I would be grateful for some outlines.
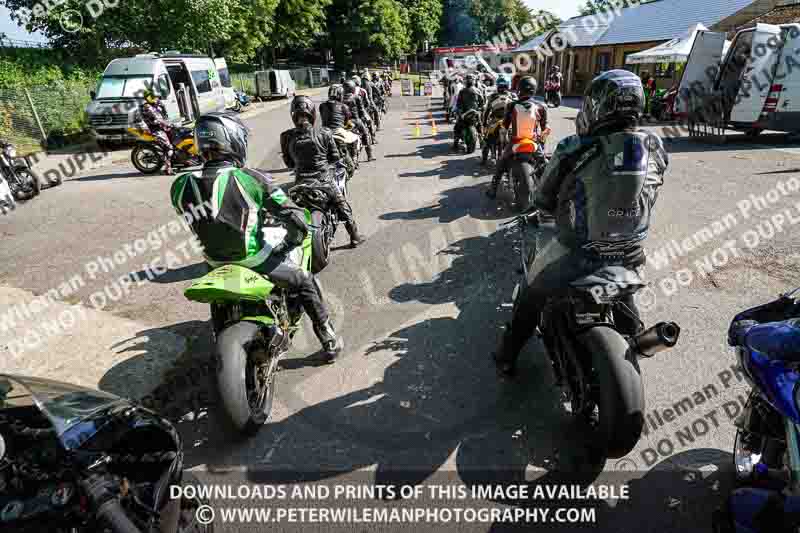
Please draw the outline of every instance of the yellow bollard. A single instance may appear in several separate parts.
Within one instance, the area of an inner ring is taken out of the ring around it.
[[[430,121],[431,119],[432,131],[432,135],[436,136],[438,132],[435,119],[433,117],[432,113],[429,113]]]

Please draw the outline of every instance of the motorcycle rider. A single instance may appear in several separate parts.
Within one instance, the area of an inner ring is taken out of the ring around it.
[[[493,146],[497,141],[499,133],[499,128],[489,135],[490,128],[498,121],[504,121],[508,105],[514,100],[513,94],[509,92],[510,87],[510,83],[504,76],[500,76],[496,83],[497,91],[490,95],[483,114],[482,121],[484,128],[487,133],[487,141]],[[488,153],[484,151],[484,158]],[[485,165],[486,160],[482,161]]]
[[[659,136],[638,128],[644,107],[644,96],[641,81],[632,72],[614,69],[595,78],[587,89],[582,110],[576,123],[577,134],[561,140],[544,173],[534,201],[536,208],[555,215],[556,235],[538,253],[530,268],[527,285],[519,296],[512,321],[493,357],[500,373],[505,376],[514,376],[518,354],[539,324],[543,307],[550,297],[567,287],[570,282],[590,274],[607,265],[618,265],[635,270],[646,263],[642,244],[648,235],[651,214],[668,166],[668,155]],[[629,317],[618,316],[619,327],[631,335],[641,326]],[[638,313],[632,296],[622,300],[637,317]]]
[[[465,86],[458,94],[456,102],[456,107],[458,118],[454,130],[454,143],[452,149],[457,152],[463,134],[464,124],[462,117],[467,112],[474,109],[480,113],[483,110],[484,100],[482,93],[477,89],[475,76],[472,74],[468,74],[465,79]],[[478,127],[481,122],[478,121]]]
[[[381,108],[380,97],[378,93],[378,87],[372,83],[369,73],[365,69],[362,73],[360,77],[363,89],[365,90],[372,105],[370,112],[374,123],[376,131],[380,131],[381,128],[380,119]]]
[[[173,205],[180,215],[191,215],[193,232],[204,246],[204,254],[209,265],[215,268],[225,264],[236,264],[253,270],[288,288],[299,296],[304,309],[314,324],[314,330],[330,362],[334,361],[343,348],[343,340],[336,334],[312,274],[303,270],[288,257],[289,252],[303,242],[309,230],[305,221],[304,212],[293,203],[269,175],[246,167],[249,131],[237,116],[217,112],[201,116],[196,122],[195,131],[198,149],[206,161],[201,174],[185,173],[178,177],[172,185],[171,194]],[[287,233],[281,243],[266,243],[262,229],[265,222],[265,213],[285,223]],[[204,209],[210,202],[212,209]]]
[[[554,87],[553,92],[559,92],[562,82],[563,76],[558,65],[553,65],[548,76],[548,80],[550,84]],[[550,102],[550,94],[548,94],[547,99],[548,105]],[[558,88],[557,91],[555,88]]]
[[[344,88],[340,85],[332,85],[329,90],[329,100],[320,104],[319,111],[322,122],[322,126],[344,139],[348,146],[352,143],[357,142],[358,138],[355,134],[346,130],[345,125],[354,118],[349,108],[343,103],[344,95]],[[348,170],[348,174],[352,177],[355,171],[356,164],[353,160],[348,149],[341,155]],[[358,158],[358,154],[354,155]]]
[[[489,198],[495,198],[498,187],[503,175],[507,170],[515,153],[532,153],[537,152],[538,148],[536,144],[538,135],[548,133],[548,117],[547,108],[537,103],[534,98],[537,88],[537,82],[533,77],[525,76],[518,82],[519,99],[510,103],[507,107],[504,123],[504,127],[510,130],[510,137],[511,141],[498,161],[492,184],[486,194]]]
[[[174,148],[170,138],[170,133],[173,127],[171,123],[167,120],[167,111],[159,96],[152,89],[146,89],[143,94],[145,101],[141,108],[141,112],[142,118],[151,134],[155,137],[155,144],[161,149],[164,154],[164,159],[165,163],[164,168],[166,175],[174,175],[174,171],[172,168],[172,157],[174,153]]]
[[[380,112],[386,113],[386,90],[377,72],[372,74],[372,83],[374,87],[373,97],[377,104]]]
[[[301,95],[295,97],[291,105],[291,116],[295,127],[282,133],[280,138],[283,159],[288,168],[295,170],[295,182],[313,181],[318,188],[325,191],[337,209],[340,219],[344,222],[351,241],[351,246],[355,248],[367,240],[358,231],[351,207],[336,184],[333,182],[330,165],[335,166],[341,159],[336,143],[330,130],[323,128],[315,129],[317,114],[316,107],[309,97]]]
[[[361,135],[363,144],[367,154],[368,162],[377,160],[373,156],[371,137],[370,131],[366,125],[366,111],[363,101],[357,92],[357,88],[354,81],[350,80],[344,83],[344,98],[343,102],[350,110],[353,117],[352,121],[357,132]]]
[[[356,92],[362,101],[365,113],[362,119],[369,129],[371,136],[372,144],[377,144],[377,132],[376,125],[372,119],[372,115],[374,104],[369,93],[362,85],[362,81],[359,75],[354,75],[351,79],[356,87]]]

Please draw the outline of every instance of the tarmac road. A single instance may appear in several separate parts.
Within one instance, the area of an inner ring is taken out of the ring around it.
[[[510,310],[518,263],[514,234],[498,227],[513,214],[484,196],[491,172],[479,165],[479,155],[452,154],[452,134],[435,99],[395,95],[376,149],[378,162],[364,164],[351,185],[351,200],[359,224],[370,240],[361,248],[350,250],[342,227],[331,265],[319,276],[347,347],[343,359],[334,366],[318,366],[314,355],[319,347],[311,334],[300,335],[279,376],[273,422],[251,440],[234,437],[219,410],[207,369],[210,350],[207,307],[185,301],[181,291],[204,270],[198,255],[176,249],[189,235],[170,232],[169,177],[141,175],[125,163],[74,178],[0,220],[0,282],[11,306],[19,289],[39,295],[78,274],[87,282],[68,297],[68,303],[84,302],[125,274],[137,271],[145,281],[117,300],[108,292],[101,316],[46,352],[30,349],[12,370],[22,371],[31,361],[69,359],[82,345],[98,352],[96,383],[105,390],[134,396],[129,381],[133,375],[165,394],[185,441],[187,465],[205,482],[253,486],[281,483],[433,486],[451,483],[535,486],[543,481],[595,479],[618,484],[629,480],[632,499],[598,503],[597,531],[709,531],[710,511],[719,503],[729,477],[737,401],[747,392],[724,341],[728,324],[734,313],[763,302],[800,282],[793,227],[788,222],[771,236],[764,222],[794,205],[796,193],[770,195],[774,202],[749,197],[766,195],[777,183],[800,177],[798,153],[774,136],[717,146],[678,138],[667,143],[672,163],[657,204],[648,251],[656,253],[675,239],[686,256],[652,262],[646,274],[655,287],[640,299],[647,325],[674,319],[684,328],[677,348],[642,364],[648,407],[648,433],[627,459],[592,460],[563,406],[538,340],[527,348],[520,377],[515,383],[499,382],[488,359]],[[284,107],[247,120],[252,130],[250,165],[269,171],[282,183],[291,180],[280,158],[277,135],[290,124]],[[265,526],[253,522],[225,524],[217,515],[218,531],[398,531],[398,525],[281,523]],[[401,530],[460,531],[530,530],[491,516],[474,522],[404,525]],[[218,513],[224,506],[280,509],[326,505],[321,501],[258,500],[252,502],[213,500]],[[165,226],[165,242],[114,262],[113,254]],[[575,108],[551,110],[555,141],[573,132]],[[507,510],[514,495],[457,499],[459,505]],[[122,323],[131,334],[123,347],[96,332],[103,322]],[[48,376],[67,381],[82,381],[83,366],[64,363]],[[358,497],[353,506],[415,507],[413,497],[394,503]],[[158,257],[171,265],[166,273],[149,282],[145,267]],[[149,374],[162,356],[173,370]],[[702,275],[697,262],[715,266],[711,275]],[[541,528],[567,532],[572,526],[550,524]],[[536,508],[541,502],[527,501],[523,508]]]

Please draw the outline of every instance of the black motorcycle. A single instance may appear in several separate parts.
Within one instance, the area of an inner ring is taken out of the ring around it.
[[[196,510],[207,503],[199,499],[171,498],[171,487],[185,484],[198,485],[198,480],[183,472],[183,456],[180,439],[175,429],[167,420],[133,403],[110,394],[46,380],[0,374],[0,529],[5,533],[88,533],[110,531],[116,533],[212,533],[214,528],[196,522]]]
[[[463,140],[465,144],[467,154],[473,154],[479,141],[478,127],[480,123],[480,112],[476,109],[470,109],[462,114],[458,119],[462,121],[463,129]]]
[[[643,330],[644,326],[637,314],[625,302],[646,285],[636,273],[623,267],[607,266],[590,275],[572,282],[568,290],[546,302],[539,327],[540,334],[553,366],[558,385],[566,388],[567,406],[573,417],[586,426],[588,444],[605,457],[623,457],[632,450],[640,438],[644,423],[645,404],[639,357],[651,357],[676,345],[681,330],[676,323],[661,323],[641,333],[623,332],[617,323],[626,319],[639,325],[637,331]],[[529,269],[549,234],[554,235],[553,219],[535,212],[517,217],[506,225],[520,228],[522,236],[520,245],[523,277],[513,292],[515,311],[522,288],[527,284]],[[528,243],[528,227],[537,229],[532,243]]]
[[[24,159],[17,159],[17,152],[15,146],[11,143],[0,141],[0,172],[7,183],[14,197],[18,201],[28,200],[40,194],[40,183]]]
[[[336,209],[327,193],[316,186],[315,181],[300,182],[289,189],[288,193],[294,204],[309,210],[311,214],[313,235],[312,242],[311,272],[316,275],[323,270],[330,262],[330,250],[340,221]],[[347,172],[343,165],[339,164],[334,171],[336,185],[347,198]]]

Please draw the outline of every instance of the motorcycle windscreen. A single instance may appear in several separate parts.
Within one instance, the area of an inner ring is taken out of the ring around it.
[[[681,78],[675,108],[677,114],[687,114],[689,110],[689,99],[692,94],[707,94],[711,92],[716,78],[724,47],[726,34],[706,31],[698,31]]]
[[[739,88],[735,103],[731,111],[730,121],[736,123],[753,123],[759,120],[769,95],[775,73],[774,68],[780,58],[782,49],[780,40],[781,30],[779,26],[764,24],[758,24],[754,31],[740,33],[731,47],[725,67],[735,69],[738,65],[740,69]]]

